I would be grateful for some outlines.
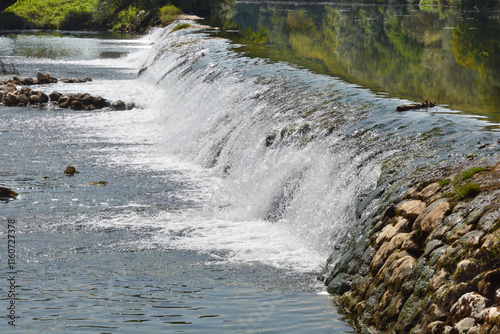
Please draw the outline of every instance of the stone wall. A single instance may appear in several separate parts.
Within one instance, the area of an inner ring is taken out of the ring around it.
[[[346,254],[324,277],[330,293],[339,295],[339,302],[347,314],[352,316],[363,333],[482,333],[487,334],[500,333],[500,164],[478,172],[472,176],[450,175],[446,179],[422,182],[412,189],[399,201],[387,207],[367,234],[353,245],[352,251]]]

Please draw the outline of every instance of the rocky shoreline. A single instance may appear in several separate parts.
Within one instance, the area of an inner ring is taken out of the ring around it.
[[[418,184],[386,209],[372,224],[361,239],[352,242],[350,251],[335,263],[330,263],[321,278],[331,294],[339,296],[338,301],[348,317],[352,318],[362,333],[409,333],[492,334],[500,333],[500,164],[494,166],[472,168],[463,172],[448,175],[441,179],[426,180]]]
[[[63,94],[54,91],[48,95],[41,91],[33,90],[27,86],[38,85],[52,84],[60,82],[67,83],[78,83],[91,82],[92,78],[74,79],[69,79],[65,78],[57,79],[47,74],[38,73],[36,78],[19,78],[15,77],[4,81],[0,80],[0,104],[9,107],[24,107],[54,105],[60,108],[76,110],[86,110],[88,111],[109,108],[113,110],[125,110],[135,108],[134,104],[127,104],[120,100],[112,102],[105,99],[99,96],[95,97],[87,93],[67,94]]]

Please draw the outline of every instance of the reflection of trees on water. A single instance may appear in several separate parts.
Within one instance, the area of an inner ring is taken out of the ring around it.
[[[252,54],[296,63],[318,72],[340,77],[352,82],[391,94],[416,100],[434,100],[467,111],[496,116],[496,120],[500,120],[500,113],[495,109],[500,103],[500,84],[498,79],[500,70],[500,21],[492,15],[492,11],[471,13],[457,8],[451,8],[441,11],[425,11],[413,6],[296,6],[292,9],[278,5],[237,5],[229,21],[242,29],[238,41],[247,44],[245,50]]]

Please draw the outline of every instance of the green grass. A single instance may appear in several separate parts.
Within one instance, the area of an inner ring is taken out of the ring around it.
[[[442,187],[443,187],[449,184],[450,184],[451,181],[447,179],[440,179],[442,180],[438,180],[437,182],[441,188]]]
[[[191,27],[191,25],[187,23],[183,23],[178,25],[172,29],[172,32],[176,32],[175,31]]]
[[[456,177],[456,181],[463,181],[469,179],[474,175],[482,171],[485,171],[489,169],[487,167],[483,167],[477,166],[478,167],[473,167],[462,172]]]
[[[51,29],[55,29],[64,28],[65,22],[70,24],[73,18],[77,17],[79,18],[84,17],[87,19],[91,18],[93,12],[97,4],[98,0],[19,0],[16,4],[8,8],[7,11],[15,13],[19,16],[24,17],[31,23],[38,28]]]
[[[461,200],[469,197],[473,197],[479,193],[480,185],[475,183],[467,183],[463,185],[456,185],[453,189],[454,194],[456,199]]]

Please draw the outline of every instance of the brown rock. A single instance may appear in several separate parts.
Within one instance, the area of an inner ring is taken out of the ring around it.
[[[75,110],[83,110],[84,106],[81,100],[73,100],[70,104],[70,109]]]
[[[483,277],[478,284],[478,289],[479,293],[489,299],[495,299],[496,290],[500,288],[500,268],[486,272]]]
[[[5,199],[15,199],[18,195],[18,193],[17,193],[11,189],[4,187],[0,187],[0,198]]]
[[[27,96],[29,96],[33,94],[33,90],[27,87],[21,87],[19,90],[19,94],[29,95]]]
[[[40,104],[47,103],[49,102],[49,98],[45,93],[41,92],[37,92],[37,96],[38,100],[37,102]]]
[[[449,212],[451,208],[449,202],[445,201],[437,206],[423,217],[424,218],[415,223],[414,229],[419,229],[427,235],[427,234],[431,233],[434,228],[440,223],[441,223],[446,216]]]
[[[50,101],[56,102],[60,101],[59,100],[63,95],[60,93],[54,91],[50,94],[49,95]]]
[[[425,199],[429,198],[437,193],[441,188],[441,186],[436,182],[430,184],[423,189],[417,194],[418,198]]]
[[[31,78],[24,78],[20,80],[23,85],[32,85],[34,84],[34,80]]]
[[[38,104],[38,96],[36,95],[31,95],[30,98],[30,103],[33,104]]]
[[[71,166],[67,166],[64,172],[64,174],[65,174],[69,176],[74,176],[72,175],[76,174],[80,172],[76,170],[75,167]]]
[[[500,308],[498,307],[491,307],[488,311],[486,318],[486,320],[489,324],[494,325],[500,326]]]
[[[409,223],[407,219],[400,217],[396,217],[396,218],[392,220],[392,224],[389,224],[382,229],[375,242],[375,247],[377,247],[383,242],[387,240],[390,240],[395,235],[402,232],[407,232],[409,229]]]
[[[415,258],[408,254],[408,255],[404,256],[393,263],[393,271],[391,276],[388,282],[389,285],[393,285],[406,279],[407,279],[413,268],[416,262]]]
[[[454,325],[453,327],[457,332],[455,333],[462,334],[466,334],[469,330],[470,329],[475,326],[476,322],[477,321],[473,318],[465,318]]]
[[[476,264],[468,260],[462,260],[462,261],[458,263],[456,271],[453,279],[455,284],[458,283],[467,281],[475,277],[479,272],[479,266]]]
[[[451,307],[450,312],[450,318],[452,323],[457,323],[463,319],[471,317],[474,318],[479,318],[481,313],[487,309],[491,305],[491,301],[475,292],[469,292],[461,296],[455,304]]]
[[[107,100],[99,96],[100,97],[96,97],[93,104],[97,109],[101,109],[107,107],[109,107],[110,104],[109,103]]]
[[[425,330],[425,334],[440,334],[444,332],[445,323],[442,321],[434,321],[427,326]]]
[[[91,96],[92,95],[87,94],[83,96],[82,101],[83,105],[88,106],[93,104],[95,100],[96,99]]]
[[[402,216],[406,218],[411,222],[412,222],[424,211],[426,207],[425,203],[419,200],[410,200],[399,204],[396,210],[397,215],[398,215]]]
[[[71,103],[73,99],[71,97],[67,96],[63,96],[59,98],[58,103],[59,107],[62,108],[69,108]]]
[[[15,94],[11,93],[8,93],[4,98],[4,104],[7,106],[17,106],[18,102],[18,98]]]
[[[46,84],[50,83],[49,79],[43,74],[39,72],[38,72],[36,76],[37,79],[40,84]]]

